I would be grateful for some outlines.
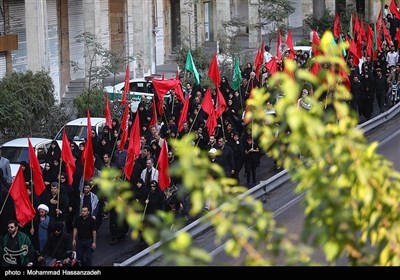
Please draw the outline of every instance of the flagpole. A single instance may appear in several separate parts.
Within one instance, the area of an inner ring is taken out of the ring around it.
[[[155,99],[153,96],[153,109],[155,112],[155,120],[156,126],[158,122],[157,117],[157,109]]]
[[[189,135],[192,130],[198,116],[199,112],[198,112],[195,117],[188,133]]]
[[[148,202],[149,197],[149,193],[145,202],[145,204],[146,204],[142,215],[142,219],[141,219],[143,222],[144,218],[147,208],[148,204],[149,200]]]
[[[112,151],[111,153],[110,158],[111,160],[115,151],[116,144],[118,140],[121,129],[121,124],[118,129],[118,136],[114,142]]]
[[[10,194],[10,189],[12,188],[10,188],[4,201],[2,206],[0,210],[0,216],[2,214],[3,210],[8,199]]]
[[[30,168],[30,175],[31,179],[30,177],[31,191],[31,203],[33,207],[34,203],[34,198],[33,194],[34,190],[33,182],[32,178],[33,180],[33,172],[31,166]],[[31,231],[33,231],[34,230],[33,219],[31,221]],[[33,235],[32,232],[31,234]]]
[[[55,209],[59,209],[60,192],[61,177],[62,163],[63,161],[61,157],[60,162],[59,173],[58,178],[58,182],[57,197],[57,208]],[[57,218],[59,216],[58,212],[57,214]]]
[[[224,127],[224,123],[222,118],[222,114],[220,117],[221,122],[221,126],[223,134],[224,139],[226,140],[225,130]]]

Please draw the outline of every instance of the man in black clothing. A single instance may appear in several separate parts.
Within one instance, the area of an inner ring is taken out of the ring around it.
[[[71,236],[67,233],[63,231],[63,224],[60,222],[56,222],[54,226],[53,231],[48,240],[42,252],[43,256],[40,256],[38,260],[39,263],[44,261],[46,258],[46,264],[51,264],[55,261],[62,261],[62,265],[70,265],[72,258],[72,245]]]
[[[386,79],[387,78],[383,76],[381,68],[377,68],[376,71],[377,75],[374,79],[374,86],[375,94],[380,111],[380,113],[383,113],[384,111],[385,100],[387,95],[388,89],[388,84]]]
[[[92,266],[92,258],[93,252],[96,248],[96,240],[97,236],[96,227],[96,223],[90,214],[89,208],[86,206],[82,206],[81,210],[81,214],[76,220],[74,225],[72,246],[76,247],[77,258],[83,266]]]
[[[230,177],[234,174],[235,170],[235,163],[233,155],[233,152],[230,146],[227,146],[225,142],[225,138],[221,137],[219,137],[217,142],[221,151],[221,153],[216,157],[218,158],[221,165],[224,170],[225,174],[226,177]]]

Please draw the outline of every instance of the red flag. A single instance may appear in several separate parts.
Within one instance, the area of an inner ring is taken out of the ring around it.
[[[29,164],[32,171],[33,183],[34,190],[37,196],[40,196],[43,191],[45,190],[45,186],[44,182],[41,168],[38,160],[33,147],[29,138],[28,139],[29,159]]]
[[[281,61],[282,59],[282,40],[280,31],[278,31],[277,40],[277,52],[276,57],[278,61]]]
[[[207,88],[207,90],[203,99],[202,104],[201,106],[204,111],[205,112],[209,115],[214,111],[214,107],[211,95],[211,92],[209,88]]]
[[[353,34],[358,33],[359,35],[360,31],[360,24],[358,20],[358,16],[356,12],[355,14],[354,21],[353,30]]]
[[[276,72],[278,71],[278,67],[277,64],[276,59],[272,58],[269,62],[265,64],[265,65],[268,70],[270,74],[271,75],[272,75]]]
[[[262,44],[256,55],[255,60],[255,61],[254,65],[256,69],[255,71],[257,80],[260,73],[260,68],[264,61],[264,41],[262,41]]]
[[[360,19],[360,31],[359,35],[360,33],[360,37],[363,41],[364,40],[367,38],[366,35],[365,30],[364,23],[362,19]]]
[[[155,99],[153,96],[152,103],[152,116],[149,124],[149,128],[157,124],[157,115]]]
[[[72,185],[73,181],[73,175],[75,171],[76,167],[75,162],[70,146],[70,144],[64,129],[63,132],[62,141],[62,145],[61,158],[62,160],[65,164],[68,181],[68,185]]]
[[[180,84],[180,80],[153,80],[154,89],[156,90],[157,95],[159,104],[158,105],[158,111],[159,115],[162,115],[164,102],[164,97],[168,91],[175,88]]]
[[[207,129],[208,133],[209,136],[214,135],[215,135],[215,129],[217,126],[217,121],[214,109],[208,117],[206,124]]]
[[[106,124],[111,130],[112,126],[112,118],[109,102],[109,98],[107,93],[105,93],[106,97],[105,114]]]
[[[94,173],[94,159],[92,141],[91,130],[92,132],[90,116],[89,109],[87,112],[87,139],[82,156],[82,163],[84,167],[84,171],[83,175],[85,181],[93,177]]]
[[[398,46],[397,46],[399,49],[400,45],[400,29],[396,32],[395,39],[397,40]]]
[[[140,155],[140,118],[139,111],[137,111],[136,115],[130,135],[129,145],[127,151],[127,156],[124,171],[124,173],[127,179],[130,180],[135,161]]]
[[[158,165],[158,169],[159,173],[158,180],[160,188],[163,191],[170,186],[171,180],[168,174],[169,170],[168,149],[166,140],[164,140],[162,146],[157,165]]]
[[[335,14],[333,29],[333,34],[335,38],[338,38],[340,35],[341,29],[340,22],[340,18],[338,13]]]
[[[185,102],[184,93],[183,93],[181,84],[178,84],[175,88],[175,92],[178,99],[183,103]]]
[[[218,66],[217,58],[217,54],[215,53],[210,64],[209,68],[208,75],[213,82],[214,82],[216,88],[218,88],[220,84],[220,74]]]
[[[12,184],[9,191],[10,195],[14,201],[16,213],[16,217],[19,222],[23,225],[30,221],[34,217],[36,212],[31,203],[29,199],[22,168],[20,166]]]
[[[183,107],[179,118],[178,127],[178,132],[181,132],[183,129],[183,125],[187,118],[188,111],[189,109],[190,100],[189,96],[185,102]]]
[[[290,31],[288,31],[287,38],[286,42],[289,49],[289,58],[293,60],[295,57],[295,53],[293,45],[292,32]]]
[[[128,138],[128,133],[129,133],[128,129],[129,121],[129,107],[130,106],[126,105],[124,111],[121,122],[120,127],[120,128],[122,131],[119,147],[121,150],[123,149]]]
[[[311,65],[310,73],[312,73],[314,75],[318,75],[319,71],[321,70],[321,66],[320,63],[313,63],[312,67]]]
[[[400,13],[397,8],[397,6],[395,2],[395,0],[392,0],[389,6],[390,12],[392,13],[393,17],[393,18],[397,18],[400,19]]]
[[[314,56],[317,56],[319,54],[319,50],[320,40],[318,33],[315,31],[313,31],[312,42],[312,51]]]
[[[227,105],[225,100],[221,92],[217,86],[216,88],[217,94],[216,111],[216,118],[218,118],[226,111]]]
[[[129,64],[127,64],[126,68],[125,77],[125,81],[123,94],[121,102],[122,105],[125,105],[127,102],[127,94],[130,88],[129,79]]]
[[[393,45],[393,42],[389,33],[388,29],[385,26],[383,29],[383,33],[386,41],[387,41],[390,46]]]

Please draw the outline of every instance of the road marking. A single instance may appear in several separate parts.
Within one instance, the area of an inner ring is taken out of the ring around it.
[[[291,200],[284,205],[279,208],[273,212],[273,217],[275,218],[290,208],[295,204],[299,202],[305,196],[306,192],[304,192],[302,193]],[[222,251],[226,245],[227,242],[224,242],[224,243],[216,248],[212,251],[211,250],[210,255],[214,257]]]
[[[394,138],[398,135],[400,134],[400,130],[399,130],[390,136],[386,138],[380,142],[379,141],[379,146],[383,146],[384,145],[388,142]]]

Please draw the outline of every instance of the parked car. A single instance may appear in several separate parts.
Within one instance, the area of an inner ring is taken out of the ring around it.
[[[20,162],[25,161],[29,163],[28,138],[19,138],[12,140],[5,143],[0,147],[2,153],[1,154],[10,161],[11,172],[13,177],[15,176],[17,172],[20,165]],[[45,160],[47,151],[51,145],[52,139],[40,138],[36,138],[32,137],[34,138],[30,138],[32,145],[35,150],[36,155],[42,167],[44,167]]]
[[[312,56],[312,47],[310,46],[294,46],[293,48],[295,52],[299,51],[300,50],[304,53],[308,53],[310,59]]]
[[[151,79],[155,78],[151,76],[143,78],[135,79],[130,79],[129,90],[127,97],[128,101],[130,102],[131,110],[134,114],[137,110],[139,104],[144,97],[146,102],[150,107],[155,93],[156,93]],[[112,104],[112,109],[115,115],[121,116],[123,112],[120,104],[124,90],[125,82],[121,82],[113,86],[107,86],[103,88],[107,93]],[[164,98],[166,102],[170,97],[168,93]]]
[[[58,142],[61,149],[62,147],[62,135],[64,127],[68,138],[73,140],[77,145],[84,141],[87,136],[87,117],[83,118],[79,118],[71,121],[64,125],[56,135],[54,139]],[[90,119],[92,128],[96,131],[97,135],[101,138],[101,134],[106,123],[106,119],[104,118],[91,117]]]

